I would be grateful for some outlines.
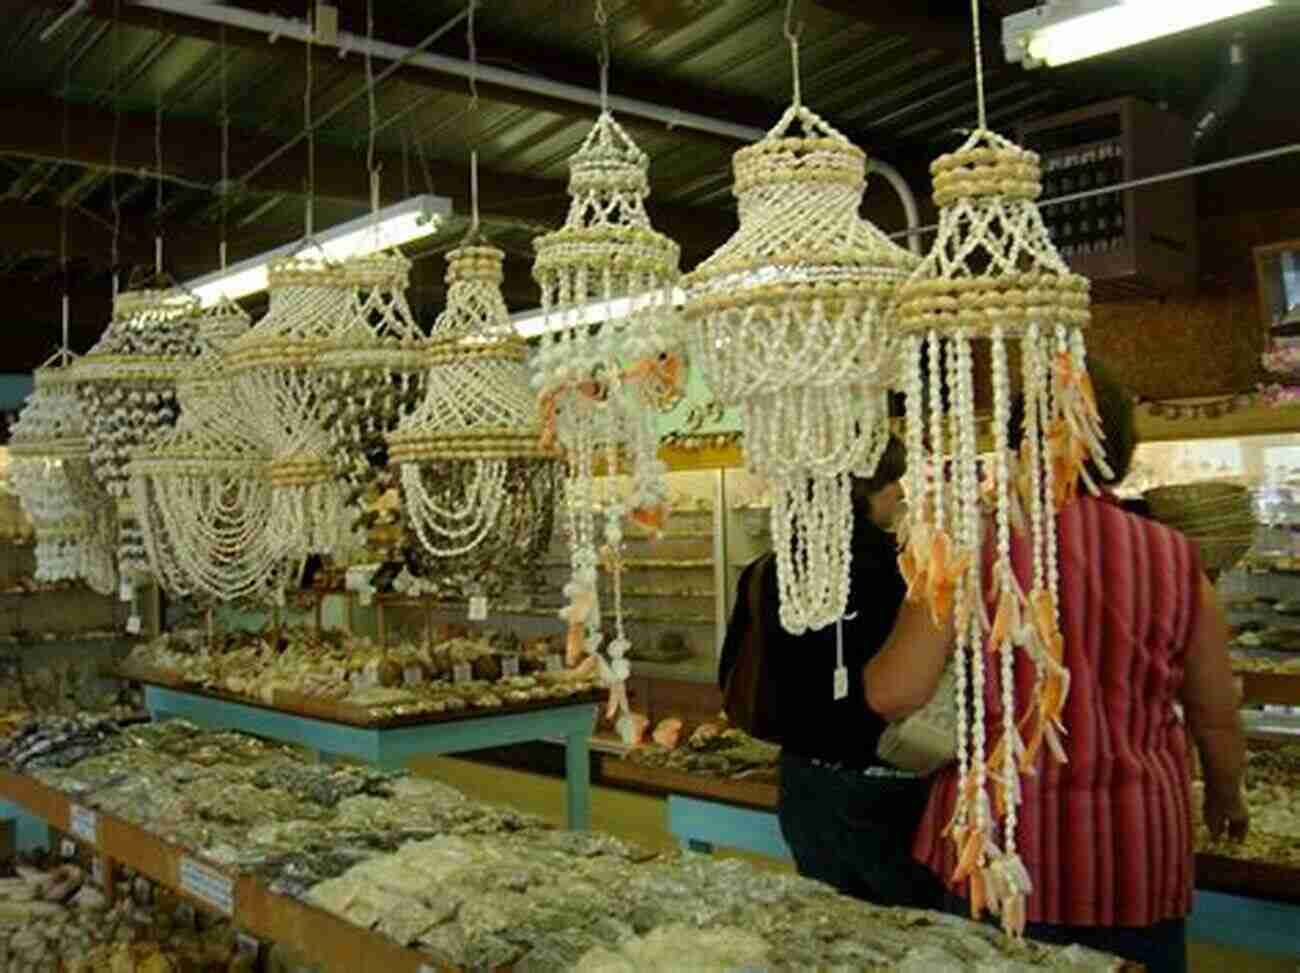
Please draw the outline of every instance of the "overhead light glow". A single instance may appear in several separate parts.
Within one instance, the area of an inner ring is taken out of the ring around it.
[[[399,246],[434,233],[444,218],[451,213],[451,202],[445,198],[426,194],[416,196],[382,209],[376,214],[360,217],[316,234],[315,239],[321,255],[338,261]],[[200,300],[203,306],[210,306],[222,299],[235,300],[266,289],[268,285],[268,268],[271,263],[302,250],[303,243],[297,242],[264,253],[188,283],[185,288]]]
[[[1272,6],[1275,0],[1057,0],[1051,3],[1006,18],[1003,25],[1004,45],[1008,61],[1022,61],[1026,67],[1059,66]]]
[[[625,317],[634,311],[653,304],[660,292],[654,291],[642,294],[585,304],[575,307],[557,309],[551,313],[549,324],[547,314],[540,309],[522,312],[511,317],[517,331],[523,338],[534,337],[553,331],[566,331],[573,328],[586,327]],[[685,294],[679,287],[672,290],[673,305],[679,307],[684,304]]]

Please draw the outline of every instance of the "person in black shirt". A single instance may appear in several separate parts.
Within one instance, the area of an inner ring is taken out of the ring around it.
[[[762,568],[763,631],[770,634],[764,657],[782,698],[777,721],[782,748],[779,817],[782,831],[801,875],[826,882],[842,892],[880,905],[939,908],[943,892],[933,875],[911,857],[912,840],[928,796],[928,780],[884,765],[876,756],[877,742],[888,723],[868,707],[863,670],[889,636],[906,589],[897,565],[897,547],[890,529],[899,511],[906,450],[896,438],[891,438],[873,477],[853,479],[854,520],[850,592],[843,622],[795,637],[780,627],[776,567],[769,557],[748,566],[739,579],[737,596],[720,659],[719,683],[724,687],[749,619],[747,592],[756,568]],[[848,692],[836,698],[837,629],[842,630],[842,663],[847,670]]]

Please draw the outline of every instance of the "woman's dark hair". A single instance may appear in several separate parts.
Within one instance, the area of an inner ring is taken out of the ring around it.
[[[1109,485],[1122,481],[1129,472],[1138,441],[1136,425],[1136,403],[1132,394],[1116,380],[1107,367],[1095,358],[1089,357],[1086,363],[1095,394],[1104,438],[1105,459],[1113,474],[1105,477],[1090,461],[1087,465],[1088,473],[1096,482]],[[1011,447],[1018,450],[1022,439],[1025,405],[1023,395],[1018,393],[1012,401],[1008,425],[1008,435]]]
[[[869,497],[891,484],[901,480],[906,471],[906,450],[901,440],[896,436],[891,434],[874,472],[870,477],[853,476],[853,491],[856,496]]]

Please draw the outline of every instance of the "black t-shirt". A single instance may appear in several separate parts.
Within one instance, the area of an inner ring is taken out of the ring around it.
[[[718,682],[724,686],[740,646],[740,634],[749,621],[748,586],[756,564],[766,563],[761,601],[766,614],[764,625],[769,637],[766,660],[779,691],[779,728],[784,748],[794,754],[860,768],[881,764],[874,753],[886,722],[866,705],[863,684],[863,667],[880,650],[892,628],[905,593],[905,585],[897,566],[897,548],[893,537],[862,516],[855,521],[847,615],[857,615],[842,621],[844,662],[848,677],[848,694],[842,699],[834,700],[834,671],[836,663],[836,624],[796,637],[781,627],[775,563],[769,560],[749,565],[740,576],[737,597],[721,653]]]

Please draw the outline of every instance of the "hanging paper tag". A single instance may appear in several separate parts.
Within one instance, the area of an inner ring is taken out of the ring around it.
[[[132,635],[136,635],[140,634],[142,627],[142,622],[140,616],[132,614],[128,619],[126,625],[126,632]]]
[[[563,657],[558,654],[553,654],[546,657],[546,672],[551,673],[562,672],[564,668]]]
[[[847,668],[843,666],[839,666],[834,671],[833,699],[837,701],[846,698],[848,694],[848,673]]]
[[[486,596],[480,595],[475,595],[470,598],[468,616],[469,620],[474,621],[483,621],[487,619],[488,615],[488,601]]]
[[[72,805],[70,809],[69,831],[73,836],[93,845],[98,842],[97,825],[97,814],[93,811],[77,805]]]
[[[133,584],[129,579],[125,577],[121,579],[119,593],[119,600],[123,602],[128,602],[132,601],[134,594]]]
[[[507,678],[520,676],[520,661],[518,655],[506,655],[501,657],[502,676]]]
[[[456,684],[466,683],[472,681],[473,677],[472,665],[468,663],[457,663],[453,669],[453,679]]]
[[[208,905],[227,916],[232,916],[234,911],[234,884],[231,878],[190,858],[182,858],[180,869],[180,885],[183,892]]]
[[[406,666],[403,671],[403,682],[404,686],[418,686],[424,684],[424,671],[422,667],[418,666]]]

